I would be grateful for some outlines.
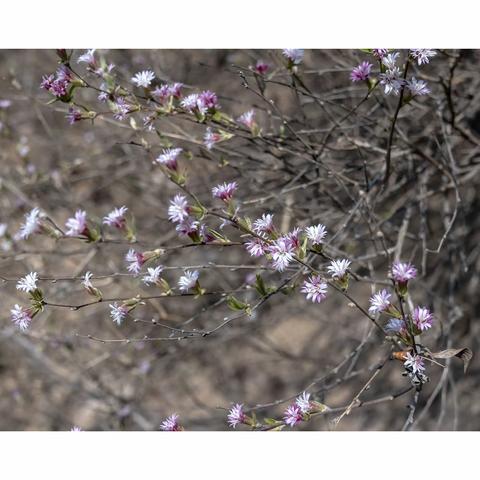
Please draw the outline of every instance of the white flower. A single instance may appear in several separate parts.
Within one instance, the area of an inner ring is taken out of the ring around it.
[[[175,413],[173,414],[163,421],[160,427],[163,431],[179,431],[180,429],[178,422],[179,415]]]
[[[7,229],[7,224],[4,223],[0,223],[0,238],[4,236],[5,236]]]
[[[85,231],[87,227],[86,222],[86,215],[87,217],[86,211],[77,210],[74,217],[68,219],[65,225],[67,227],[66,236],[77,236],[85,234]]]
[[[113,226],[119,229],[124,228],[126,223],[125,214],[128,210],[128,208],[124,206],[120,207],[121,208],[116,208],[103,218],[103,223],[109,226]]]
[[[419,95],[426,95],[431,92],[430,91],[429,87],[428,89],[427,83],[421,80],[418,80],[414,77],[413,76],[411,80],[407,82],[407,87],[409,91],[410,91],[412,96]]]
[[[378,292],[371,296],[370,301],[369,313],[373,314],[382,312],[390,307],[390,300],[391,294],[386,290],[384,289]]]
[[[94,54],[95,50],[96,49],[90,49],[88,50],[78,58],[77,63],[81,63],[94,64],[95,62]]]
[[[285,269],[293,259],[293,254],[291,242],[290,243],[287,238],[282,237],[276,240],[274,244],[269,247],[269,253],[271,253],[273,261],[273,267],[277,270],[281,272],[285,270]]]
[[[115,323],[117,323],[117,325],[121,325],[121,324],[125,318],[128,313],[128,311],[127,307],[123,305],[118,305],[116,301],[114,304],[110,304],[109,306],[111,310],[110,315]]]
[[[301,292],[307,294],[306,296],[307,300],[310,300],[314,303],[321,303],[326,297],[328,286],[326,282],[324,282],[322,278],[314,275],[305,280],[302,285]]]
[[[249,110],[241,115],[237,120],[238,122],[242,124],[248,128],[252,128],[252,127],[255,123],[255,111],[253,110]]]
[[[146,71],[137,72],[131,79],[132,82],[138,87],[144,87],[146,88],[150,86],[155,77],[155,73],[154,72],[149,70],[144,70]]]
[[[194,287],[197,281],[199,276],[199,272],[195,270],[196,271],[185,270],[183,277],[182,275],[178,281],[178,284],[180,291],[185,292]]]
[[[188,204],[185,196],[178,194],[170,201],[170,205],[168,209],[168,215],[170,220],[177,223],[181,222],[189,216]]]
[[[174,148],[172,149],[165,149],[162,154],[157,157],[156,162],[167,166],[168,168],[176,170],[177,165],[177,159],[178,155],[182,152],[182,148]]]
[[[91,272],[87,271],[82,282],[82,284],[86,289],[90,289],[93,288],[93,284],[92,284],[90,279],[91,279],[93,275]]]
[[[428,64],[430,60],[430,58],[434,57],[437,53],[435,50],[429,49],[412,49],[411,51],[411,55],[413,58],[417,60],[419,66],[423,64]]]
[[[311,410],[312,406],[310,400],[310,393],[304,392],[296,399],[295,404],[299,407],[301,412],[303,413],[307,413]]]
[[[307,237],[307,238],[311,240],[313,244],[321,244],[327,234],[327,232],[326,228],[323,224],[319,224],[315,226],[306,227],[305,230]]]
[[[35,291],[37,288],[38,274],[35,272],[31,272],[26,276],[18,281],[16,287],[19,290],[21,290],[27,293]]]
[[[35,206],[30,212],[25,215],[25,223],[21,226],[18,234],[21,239],[26,239],[34,233],[38,233],[40,229],[40,218],[43,217],[43,213]]]
[[[412,374],[421,373],[425,370],[425,368],[423,360],[420,356],[413,354],[412,356],[411,352],[407,353],[407,359],[404,363],[404,366],[409,368],[412,372]]]
[[[141,271],[142,266],[145,262],[145,259],[142,253],[137,252],[133,249],[129,249],[125,257],[126,262],[130,264],[127,266],[127,270],[132,273],[136,275]]]
[[[340,278],[344,277],[351,262],[347,259],[343,259],[339,260],[333,260],[327,268],[327,271],[331,274],[332,278]]]
[[[385,72],[379,75],[380,80],[380,84],[384,86],[384,91],[386,95],[393,93],[396,95],[398,95],[402,86],[404,83],[404,79],[401,78],[401,73],[398,67],[394,67],[393,69],[390,69]]]
[[[392,70],[396,68],[396,62],[399,56],[399,52],[394,52],[396,53],[391,53],[383,57],[382,60],[383,65],[389,70]]]
[[[31,322],[32,318],[30,311],[16,304],[12,310],[11,308],[11,318],[12,322],[16,325],[23,331],[27,330]]]
[[[204,114],[206,110],[206,109],[203,105],[202,107],[202,102],[200,102],[200,96],[197,94],[190,94],[182,100],[181,104],[182,108],[183,108],[189,112],[192,112],[194,109],[198,108],[202,110]]]
[[[146,285],[150,285],[151,283],[155,284],[159,281],[160,275],[163,270],[163,266],[160,265],[154,268],[147,268],[148,274],[144,275],[143,280],[143,281]]]
[[[304,55],[304,49],[283,49],[283,55],[295,65],[297,65],[301,63]]]
[[[258,234],[265,233],[269,233],[273,232],[274,228],[273,221],[273,215],[271,214],[263,214],[261,218],[257,219],[253,224],[253,231]]]

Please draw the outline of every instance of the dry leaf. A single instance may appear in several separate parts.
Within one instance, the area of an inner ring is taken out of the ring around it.
[[[464,348],[460,349],[448,349],[438,352],[431,352],[431,356],[434,358],[450,358],[454,356],[459,358],[463,360],[464,364],[464,373],[466,373],[468,367],[471,361],[473,356],[473,352],[468,348]]]

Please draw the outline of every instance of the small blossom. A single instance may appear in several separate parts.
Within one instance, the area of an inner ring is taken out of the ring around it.
[[[308,280],[305,280],[300,292],[308,294],[306,296],[307,300],[310,300],[314,303],[319,303],[325,299],[328,287],[326,282],[319,276],[312,275]]]
[[[396,62],[399,56],[399,52],[394,52],[396,53],[391,53],[386,55],[382,57],[382,63],[387,69],[388,70],[392,70],[396,68]]]
[[[198,108],[199,96],[198,94],[190,94],[182,100],[181,104],[182,108],[183,108],[189,112],[193,112],[195,110],[194,109]]]
[[[190,236],[195,234],[199,232],[200,228],[200,223],[192,218],[193,217],[187,217],[187,218],[180,222],[176,227],[176,231],[181,234],[186,236]]]
[[[170,221],[177,223],[181,222],[189,216],[189,210],[188,203],[186,197],[180,194],[177,194],[174,199],[170,201],[170,205],[168,209],[168,214]]]
[[[291,244],[286,237],[281,237],[275,241],[273,245],[270,246],[268,251],[272,255],[273,263],[273,267],[277,270],[281,272],[285,270],[285,269],[293,259],[293,250]]]
[[[168,168],[176,171],[178,166],[177,163],[177,158],[182,151],[182,148],[174,148],[172,149],[164,149],[161,155],[159,155],[155,161],[166,166]]]
[[[275,228],[273,224],[273,215],[271,214],[263,214],[262,217],[254,221],[253,226],[253,231],[258,234],[264,233],[268,234],[274,232]]]
[[[312,406],[310,399],[310,393],[304,392],[296,399],[295,403],[303,414],[307,413],[311,410]]]
[[[222,137],[221,134],[215,132],[209,127],[207,127],[206,132],[204,136],[204,144],[209,151],[213,148],[214,144],[220,141]]]
[[[170,95],[176,98],[180,98],[181,96],[181,90],[183,87],[184,86],[183,83],[177,82],[175,83],[168,86],[170,87],[168,87]]]
[[[70,125],[72,125],[77,122],[83,119],[81,111],[73,107],[70,107],[67,114],[65,117],[68,121]]]
[[[404,334],[406,331],[405,323],[402,319],[392,318],[387,322],[386,326],[385,324],[385,329],[387,333],[393,333]]]
[[[81,427],[77,426],[73,426],[70,431],[73,432],[81,432],[83,431]]]
[[[401,73],[398,67],[394,67],[393,69],[388,69],[385,73],[381,73],[379,76],[380,80],[380,84],[384,86],[384,91],[387,96],[392,93],[395,95],[399,95],[401,88],[405,81],[401,77]]]
[[[292,427],[299,423],[303,420],[303,416],[301,410],[299,406],[295,404],[291,405],[290,405],[284,413],[284,419],[285,423],[291,427]]]
[[[438,53],[434,50],[430,49],[412,49],[410,53],[413,58],[417,60],[419,66],[423,64],[427,64],[430,62],[430,58],[434,57]]]
[[[85,235],[87,231],[87,220],[86,222],[87,213],[81,210],[77,210],[74,217],[68,219],[65,225],[67,227],[66,236],[76,236]]]
[[[245,243],[245,246],[250,255],[254,257],[259,257],[263,255],[267,252],[268,246],[268,244],[260,239],[260,238],[255,237]]]
[[[164,266],[160,265],[154,268],[148,268],[147,271],[148,273],[143,277],[143,281],[146,285],[155,284],[159,281],[160,277],[161,272],[162,273]]]
[[[118,97],[120,98],[117,98],[113,105],[113,109],[114,115],[113,115],[116,120],[123,121],[129,113],[131,113],[133,107],[129,104],[127,103],[123,97]]]
[[[347,259],[343,259],[339,260],[332,260],[330,264],[327,268],[327,271],[331,274],[332,278],[342,278],[346,275],[348,267],[349,267],[351,263],[352,262]]]
[[[419,95],[426,95],[430,93],[430,89],[428,88],[427,83],[421,80],[416,80],[414,76],[410,81],[408,81],[406,85],[412,96]]]
[[[255,70],[258,74],[263,75],[268,71],[269,67],[269,65],[265,62],[263,60],[259,60],[256,62],[255,69]]]
[[[213,197],[218,198],[226,202],[231,200],[235,191],[237,190],[238,186],[236,182],[226,183],[226,182],[218,185],[212,189],[212,193]]]
[[[20,328],[20,330],[24,331],[28,329],[32,320],[32,315],[29,309],[22,307],[17,304],[16,303],[14,307],[11,311],[11,319],[14,324]]]
[[[145,260],[144,256],[141,252],[137,252],[133,249],[129,249],[125,257],[126,262],[130,264],[127,266],[127,270],[132,273],[138,275],[142,267],[146,260]]]
[[[288,244],[290,249],[295,250],[299,248],[300,248],[301,244],[300,239],[300,235],[301,229],[297,227],[295,227],[292,231],[288,233],[283,237],[286,241]]]
[[[162,103],[164,103],[170,96],[170,90],[168,85],[164,84],[162,84],[162,85],[156,88],[152,92],[152,96],[158,101]]]
[[[391,294],[386,290],[384,289],[378,292],[371,296],[370,301],[369,313],[373,314],[377,313],[381,313],[389,308],[391,304],[389,298],[390,300]]]
[[[174,413],[162,422],[161,427],[160,425],[161,430],[166,431],[180,431],[181,429],[180,425],[178,423],[179,414]]]
[[[229,426],[233,428],[234,428],[239,424],[241,424],[245,422],[246,418],[246,416],[243,410],[243,405],[241,404],[235,404],[230,410],[227,416]]]
[[[410,263],[394,262],[391,269],[392,276],[395,281],[400,283],[404,283],[410,280],[415,278],[417,274],[416,268]]]
[[[411,352],[407,353],[407,358],[405,362],[404,361],[404,366],[410,370],[411,370],[412,374],[421,373],[425,370],[424,362],[422,358],[418,355],[413,354],[412,356]]]
[[[365,61],[353,69],[350,75],[350,78],[352,82],[354,82],[363,81],[368,79],[371,71],[371,69],[373,66],[372,64],[366,61]]]
[[[255,111],[253,110],[249,110],[241,115],[237,120],[239,123],[250,129],[255,125]]]
[[[195,270],[196,271],[185,270],[183,277],[182,275],[178,281],[178,285],[181,292],[186,292],[191,289],[195,286],[198,280],[199,276],[199,272]]]
[[[109,306],[111,310],[110,315],[115,323],[117,323],[117,325],[121,325],[121,324],[126,317],[128,313],[128,309],[127,307],[123,305],[118,305],[116,301],[115,303],[109,305]]]
[[[23,239],[27,239],[31,235],[35,233],[39,233],[41,229],[40,220],[43,215],[41,211],[36,207],[29,212],[25,216],[25,222],[20,228],[19,233],[19,237]]]
[[[20,279],[17,283],[16,288],[27,293],[34,292],[37,288],[38,274],[35,272],[31,272],[26,276]]]
[[[372,52],[374,56],[380,59],[381,59],[388,53],[388,49],[373,49]]]
[[[146,71],[137,72],[131,79],[132,83],[133,83],[138,87],[144,87],[146,88],[150,86],[155,77],[155,73],[154,72],[149,70],[144,70]]]
[[[94,65],[95,63],[95,59],[94,55],[95,49],[92,49],[88,50],[84,53],[78,58],[77,63],[86,63],[90,65]]]
[[[199,96],[198,98],[198,102],[197,102],[200,110],[202,111],[205,109],[210,110],[214,110],[218,109],[218,100],[217,95],[213,92],[212,92],[208,90],[207,91],[203,91]]]
[[[412,317],[415,325],[419,330],[423,331],[428,329],[432,327],[433,322],[434,318],[431,312],[426,308],[417,306],[414,310]]]
[[[321,224],[319,224],[315,226],[306,227],[305,230],[307,237],[307,238],[311,240],[313,244],[321,244],[327,234],[327,231],[325,226]]]
[[[128,208],[124,206],[120,207],[121,208],[116,208],[103,218],[103,223],[109,226],[115,227],[119,229],[123,229],[125,227],[126,223],[125,213],[127,212]]]
[[[283,49],[283,54],[293,65],[297,65],[301,63],[303,59],[304,53],[304,49]]]
[[[87,271],[84,276],[84,278],[82,282],[82,285],[88,290],[92,289],[94,288],[92,283],[91,280],[91,279],[93,275],[90,271]]]

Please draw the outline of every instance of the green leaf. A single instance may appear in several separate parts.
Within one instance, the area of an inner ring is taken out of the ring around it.
[[[227,299],[227,304],[230,309],[234,311],[241,311],[246,310],[249,306],[249,305],[243,302],[232,295],[230,295]]]

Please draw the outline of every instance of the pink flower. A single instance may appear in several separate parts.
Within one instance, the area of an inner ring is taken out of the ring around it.
[[[15,304],[14,308],[11,311],[11,319],[13,323],[23,331],[26,331],[29,327],[33,317],[30,309],[25,308]]]
[[[189,211],[190,211],[186,197],[178,193],[174,198],[174,199],[170,201],[170,205],[168,209],[168,214],[170,221],[177,223],[181,222],[186,219],[189,215]]]
[[[373,49],[372,52],[374,56],[380,59],[382,59],[388,53],[388,49]]]
[[[160,427],[162,431],[179,431],[182,429],[181,428],[178,422],[179,415],[175,413],[173,413],[173,414],[163,421]]]
[[[194,234],[199,232],[200,227],[200,223],[192,218],[193,217],[188,217],[185,219],[176,226],[176,231],[181,234],[186,236],[190,236]]]
[[[237,120],[239,123],[250,129],[255,125],[255,111],[253,110],[249,110],[241,115]]]
[[[314,275],[309,277],[309,279],[304,281],[301,291],[303,293],[307,293],[306,298],[314,303],[321,303],[326,297],[328,286],[326,282],[319,276]]]
[[[294,404],[290,405],[284,413],[284,422],[291,427],[295,426],[303,420],[303,416],[301,411],[298,405]]]
[[[225,202],[227,202],[231,200],[235,191],[237,190],[238,186],[236,182],[226,183],[226,182],[218,185],[212,189],[212,193],[213,197],[219,198]]]
[[[258,74],[263,75],[268,71],[269,67],[269,65],[265,62],[261,60],[258,60],[255,66],[255,70]]]
[[[404,263],[396,261],[393,264],[391,268],[391,272],[393,279],[397,282],[401,283],[405,283],[410,280],[415,278],[417,274],[417,270],[412,264],[408,263]]]
[[[133,249],[130,249],[125,256],[126,262],[130,264],[127,266],[127,270],[137,275],[140,273],[142,267],[145,262],[144,256],[141,252],[137,252]]]
[[[391,294],[386,290],[384,289],[378,292],[371,296],[370,301],[369,313],[373,314],[377,313],[381,313],[389,308],[391,304],[389,298],[390,300]]]
[[[209,127],[208,127],[205,134],[204,139],[204,144],[209,151],[213,148],[214,144],[220,141],[222,137],[221,134],[215,132]]]
[[[132,112],[132,105],[128,104],[123,97],[118,97],[120,98],[117,98],[113,105],[114,117],[116,120],[123,121],[126,117],[128,114]]]
[[[417,306],[414,310],[412,317],[416,327],[420,330],[423,331],[428,329],[432,326],[434,318],[431,312],[426,308]]]
[[[371,71],[371,69],[373,66],[372,64],[366,61],[365,61],[353,69],[350,75],[350,78],[352,82],[354,82],[363,81],[368,79]]]
[[[259,257],[263,255],[267,252],[268,246],[268,244],[260,239],[261,238],[254,237],[249,241],[245,243],[245,246],[250,255],[254,257]]]
[[[66,236],[77,236],[86,235],[88,231],[87,224],[87,219],[86,221],[87,213],[82,210],[77,210],[74,217],[68,219],[65,225],[67,227]]]
[[[230,410],[227,417],[228,423],[230,427],[234,428],[239,424],[241,424],[245,422],[246,418],[246,416],[243,410],[243,405],[241,404],[235,404]]]
[[[125,213],[127,212],[128,208],[124,206],[120,207],[121,208],[116,208],[103,218],[103,223],[109,226],[112,226],[119,229],[123,229],[125,227],[126,223]]]
[[[217,95],[213,92],[208,90],[202,92],[198,97],[198,106],[201,112],[202,111],[208,110],[213,111],[219,108]]]
[[[155,161],[166,166],[168,168],[176,171],[178,166],[177,163],[177,159],[180,153],[183,151],[182,148],[175,148],[171,149],[164,149],[161,155],[159,155]]]
[[[286,237],[282,237],[277,239],[273,244],[269,246],[268,251],[272,256],[273,262],[273,267],[277,270],[281,272],[285,270],[285,269],[293,259],[293,249],[290,241]]]

